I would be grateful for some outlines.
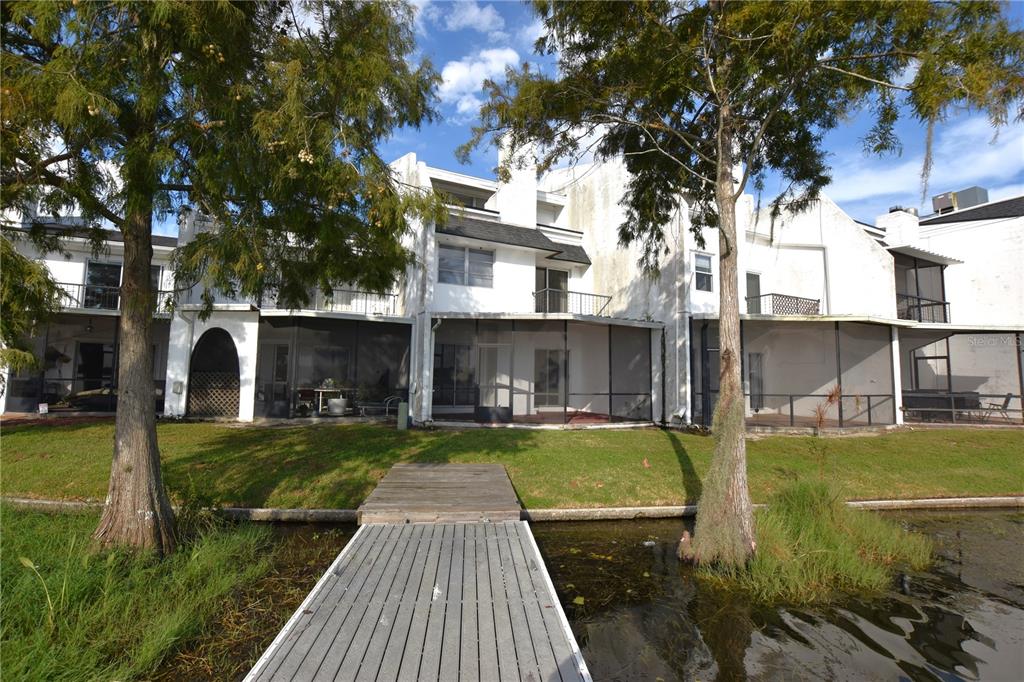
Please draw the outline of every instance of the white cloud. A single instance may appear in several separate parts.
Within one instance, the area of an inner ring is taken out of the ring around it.
[[[929,180],[928,196],[951,190],[958,190],[975,184],[983,186],[996,184],[1011,188],[1024,169],[1024,126],[1016,125],[1002,129],[995,140],[995,133],[983,116],[958,122],[938,132],[934,146],[934,161]],[[895,163],[891,158],[865,157],[860,151],[851,151],[847,155],[839,157],[833,165],[833,182],[825,191],[835,200],[882,212],[887,204],[918,206],[930,213],[930,204],[922,206],[920,176],[923,159],[921,155]]]
[[[481,33],[494,34],[498,32],[507,37],[502,30],[505,26],[505,21],[492,4],[481,6],[474,0],[452,3],[452,10],[444,17],[444,28],[449,31],[457,31],[465,29],[475,30]]]
[[[1024,195],[1024,183],[1016,183],[990,188],[988,192],[989,201],[997,201],[1005,199]]]
[[[410,0],[414,11],[414,22],[417,33],[425,34],[427,22],[436,22],[439,18],[441,14],[440,8],[430,0]]]
[[[518,63],[519,54],[511,48],[500,48],[483,50],[456,61],[450,61],[441,69],[442,83],[438,91],[441,101],[454,106],[459,115],[466,116],[475,114],[482,103],[480,96],[482,85],[486,79],[498,77],[503,74],[507,66]]]
[[[542,20],[539,17],[534,19],[531,23],[521,26],[516,32],[516,39],[518,43],[524,46],[532,51],[534,44],[540,36],[545,33],[545,27]]]

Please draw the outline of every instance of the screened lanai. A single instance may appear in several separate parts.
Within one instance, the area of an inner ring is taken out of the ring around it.
[[[654,331],[650,328],[565,320],[441,319],[434,333],[432,416],[434,420],[578,425],[652,420],[652,380],[651,347]]]
[[[883,325],[855,322],[756,321],[742,321],[743,378],[748,426],[844,427],[894,424],[896,420],[890,327]],[[691,323],[691,349],[693,422],[709,426],[719,391],[718,321],[694,319]],[[831,403],[827,398],[838,386],[839,398]]]
[[[289,316],[261,318],[259,328],[255,411],[257,416],[272,417],[357,414],[383,414],[385,400],[393,399],[388,404],[391,415],[395,413],[398,400],[408,400],[409,362],[411,327],[407,324],[321,317]]]

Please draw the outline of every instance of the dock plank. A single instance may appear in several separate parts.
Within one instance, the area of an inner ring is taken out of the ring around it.
[[[487,524],[484,528],[487,540],[487,566],[491,598],[499,677],[502,682],[519,682],[518,664],[506,582],[500,559],[499,543],[501,539],[495,531],[501,526],[494,524]]]
[[[461,649],[462,596],[465,564],[464,560],[466,524],[457,524],[455,528],[455,538],[453,543],[452,564],[448,592],[443,596],[447,604],[443,627],[438,679],[444,681],[458,680]],[[422,679],[432,679],[426,676]]]
[[[345,547],[246,677],[247,681],[285,680],[303,682],[308,680],[381,681],[590,682],[590,677],[527,522],[518,520],[519,505],[504,469],[490,465],[395,465],[360,511],[362,527]],[[402,521],[371,521],[391,517]]]
[[[460,522],[519,520],[522,508],[503,466],[489,464],[395,464],[358,509],[359,523]]]

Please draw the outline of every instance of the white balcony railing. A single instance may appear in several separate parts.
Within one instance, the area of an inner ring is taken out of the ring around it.
[[[335,289],[329,297],[319,290],[313,294],[310,301],[298,308],[304,310],[313,310],[323,312],[343,312],[367,315],[392,316],[397,315],[397,294],[389,293],[381,294],[355,290],[345,290]],[[286,309],[284,305],[279,305],[276,300],[263,300],[258,307],[262,309]]]

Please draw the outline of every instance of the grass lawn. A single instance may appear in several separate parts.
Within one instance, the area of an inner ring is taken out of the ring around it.
[[[166,483],[173,493],[225,506],[334,508],[355,508],[395,462],[491,462],[504,464],[521,499],[528,508],[664,505],[696,500],[710,460],[712,441],[706,437],[656,429],[569,431],[512,430],[406,431],[375,425],[315,425],[272,427],[166,422],[157,426]],[[821,471],[848,499],[1011,494],[1024,493],[1024,430],[927,430],[821,440],[812,437],[774,436],[748,441],[749,479],[754,502],[763,502],[790,480],[817,478]],[[0,492],[4,495],[67,499],[104,499],[112,449],[113,422],[84,424],[4,426],[2,436]],[[815,449],[824,442],[828,454],[823,468]]]
[[[95,554],[89,549],[89,537],[98,522],[98,514],[51,515],[5,508],[0,509],[0,616],[3,653],[0,674],[6,680],[113,680],[149,678],[166,658],[184,644],[206,635],[235,592],[259,579],[270,570],[273,551],[270,528],[249,525],[210,530],[185,544],[167,560],[157,561],[151,555]]]

